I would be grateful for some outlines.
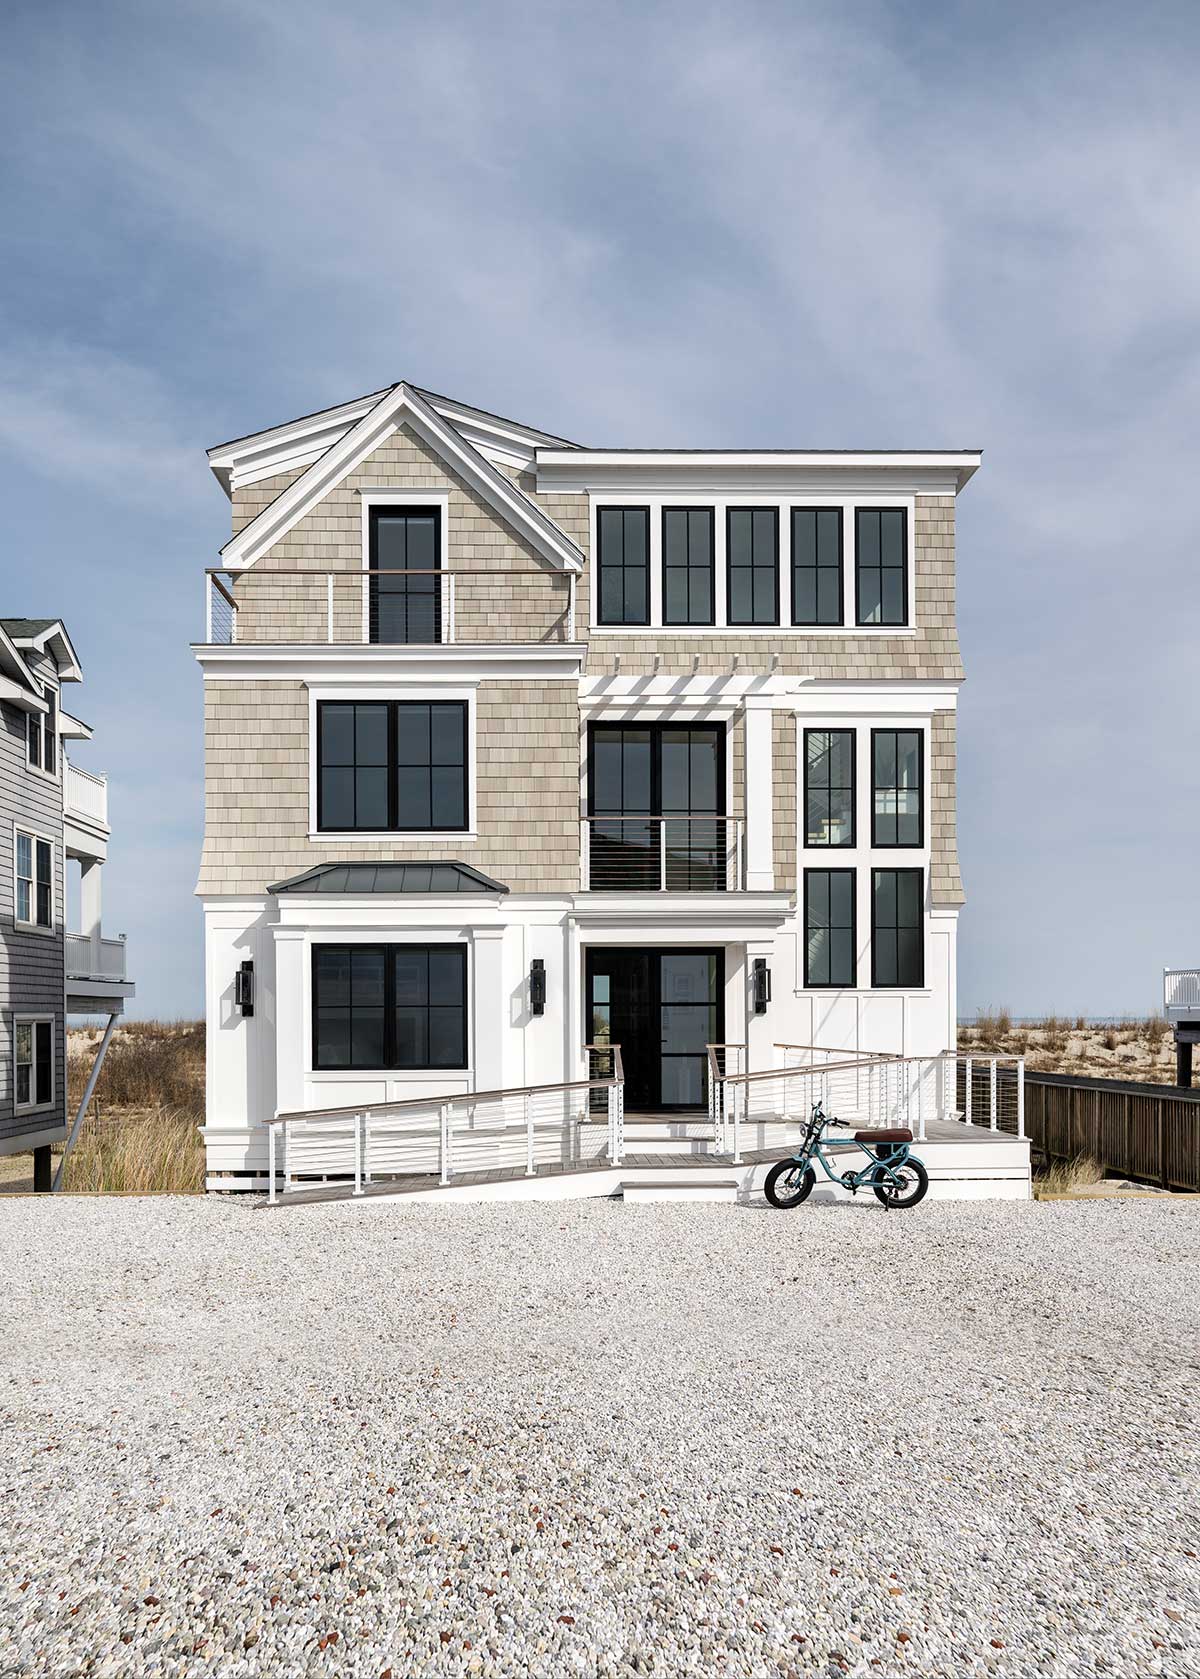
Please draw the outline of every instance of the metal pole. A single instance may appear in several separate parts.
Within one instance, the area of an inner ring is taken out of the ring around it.
[[[363,1180],[365,1185],[369,1185],[371,1181],[370,1156],[370,1111],[363,1113]]]
[[[665,892],[667,888],[667,858],[666,835],[666,823],[665,819],[660,818],[659,826],[660,838],[660,890]]]
[[[531,1100],[530,1095],[526,1094],[524,1101],[526,1132],[526,1175],[531,1176],[535,1174],[534,1142],[534,1133]]]
[[[1026,1134],[1025,1129],[1025,1063],[1022,1057],[1017,1064],[1017,1134],[1019,1139],[1024,1139]]]
[[[85,1114],[95,1089],[106,1054],[119,1016],[114,1012],[109,1017],[86,1087],[53,1179],[51,1193],[57,1193],[61,1191],[66,1160],[77,1141]]]
[[[361,1125],[364,1115],[354,1115],[353,1123],[354,1145],[354,1194],[360,1196],[363,1192],[362,1155],[362,1136]]]
[[[213,580],[206,572],[205,577],[205,609],[206,643],[211,645],[213,638],[212,612]]]
[[[965,1124],[972,1125],[972,1109],[973,1061],[971,1057],[966,1057],[964,1062],[965,1070]]]
[[[334,640],[334,577],[331,571],[327,576],[327,641],[331,644]]]
[[[439,1109],[440,1141],[440,1182],[444,1185],[450,1182],[451,1172],[450,1149],[450,1104],[442,1104]]]
[[[573,571],[568,573],[568,614],[565,638],[566,642],[573,642],[576,638],[575,620],[576,616],[576,573]]]
[[[993,1057],[990,1062],[990,1091],[989,1095],[990,1111],[990,1129],[994,1132],[998,1130],[997,1094],[997,1060]]]
[[[734,1164],[741,1164],[740,1143],[740,1122],[741,1116],[737,1094],[737,1090],[735,1085],[733,1096],[733,1146],[732,1159]],[[743,1084],[743,1101],[748,1101],[748,1086]]]
[[[276,1200],[276,1126],[272,1124],[267,1126],[268,1184],[268,1201],[273,1204]]]

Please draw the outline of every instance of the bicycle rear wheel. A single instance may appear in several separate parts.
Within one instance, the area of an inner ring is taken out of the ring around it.
[[[910,1156],[902,1165],[894,1168],[877,1167],[872,1179],[873,1192],[879,1201],[889,1208],[908,1208],[916,1205],[927,1193],[929,1182],[927,1170],[920,1160]]]
[[[798,1206],[807,1198],[815,1184],[815,1172],[812,1167],[804,1168],[795,1160],[790,1158],[778,1162],[772,1167],[765,1180],[764,1193],[767,1200],[772,1206],[782,1209],[788,1209]]]

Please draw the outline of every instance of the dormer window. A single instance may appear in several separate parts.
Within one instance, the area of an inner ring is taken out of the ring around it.
[[[48,710],[44,713],[29,713],[27,717],[27,761],[30,766],[52,776],[57,776],[58,695],[55,689],[47,685],[45,694]]]

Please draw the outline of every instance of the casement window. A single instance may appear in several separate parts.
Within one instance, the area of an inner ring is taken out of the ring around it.
[[[22,1112],[51,1105],[55,1098],[54,1038],[55,1030],[53,1017],[30,1017],[16,1016],[14,1020],[14,1091],[16,1112]]]
[[[778,509],[773,507],[729,507],[727,511],[727,622],[732,626],[777,625],[779,620],[778,537]]]
[[[332,832],[464,832],[468,826],[467,704],[462,701],[319,701],[317,708],[317,829]]]
[[[610,507],[597,509],[597,564],[598,622],[603,625],[645,625],[649,623],[650,594],[649,581],[649,508],[644,506]]]
[[[859,626],[882,625],[906,626],[908,622],[908,552],[907,511],[903,508],[878,508],[860,507],[855,510],[856,530],[856,617]]]
[[[27,762],[31,767],[43,770],[47,774],[56,776],[58,759],[58,695],[55,689],[47,685],[44,692],[49,710],[44,714],[27,713]]]
[[[805,847],[854,847],[855,840],[855,731],[805,729]]]
[[[662,552],[663,564],[662,609],[664,625],[713,625],[715,620],[714,564],[714,514],[711,508],[666,507],[662,516]]]
[[[804,877],[804,906],[806,933],[805,962],[805,987],[855,987],[857,975],[856,950],[856,877],[854,869],[840,870],[806,870]]]
[[[52,843],[36,835],[17,829],[15,833],[15,921],[19,925],[49,929],[53,926],[53,881],[54,849]]]
[[[872,734],[872,844],[877,847],[920,847],[923,842],[923,738],[920,730],[874,730]]]
[[[872,985],[879,988],[918,988],[924,985],[923,901],[924,895],[923,871],[919,869],[874,870],[872,876]]]
[[[386,644],[434,644],[442,641],[441,510],[438,506],[405,506],[381,505],[369,509],[370,642]]]
[[[838,508],[811,508],[795,507],[791,509],[792,529],[792,622],[794,626],[839,626],[843,619],[843,555],[842,510]]]
[[[467,1066],[466,949],[460,945],[317,945],[312,950],[313,1065],[315,1070],[456,1069]]]

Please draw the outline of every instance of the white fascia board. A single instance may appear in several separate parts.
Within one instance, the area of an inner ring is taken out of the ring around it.
[[[787,702],[798,716],[835,710],[845,714],[912,714],[927,715],[935,711],[956,711],[962,679],[906,677],[902,680],[890,679],[810,679]]]
[[[535,453],[538,470],[585,474],[590,469],[647,471],[678,470],[701,473],[730,468],[741,473],[756,471],[769,473],[862,470],[895,472],[932,471],[953,473],[960,488],[982,463],[982,451],[764,451],[740,450],[686,451],[641,451],[541,448]]]
[[[13,645],[19,649],[33,649],[50,655],[55,661],[60,682],[80,682],[83,678],[82,669],[64,624],[59,619],[33,637],[13,637]]]
[[[0,675],[0,699],[18,709],[31,714],[44,714],[48,712],[47,702],[10,678]]]
[[[306,455],[314,459],[324,452],[375,406],[391,387],[387,387],[368,395],[272,428],[215,446],[206,452],[210,467],[228,494],[234,489],[291,468]]]
[[[497,645],[464,647],[449,644],[408,649],[402,646],[371,644],[324,644],[276,646],[241,644],[217,647],[193,643],[193,652],[207,680],[290,680],[314,684],[385,685],[419,679],[470,682],[498,679],[577,682],[586,658],[586,643]]]
[[[92,727],[81,720],[72,716],[67,712],[60,710],[59,717],[59,733],[65,739],[88,740],[92,739],[94,732]]]
[[[405,383],[387,392],[363,417],[220,551],[223,562],[230,571],[246,570],[289,531],[339,483],[406,422],[546,558],[564,570],[582,570],[583,552],[526,495]]]
[[[506,923],[503,894],[376,894],[290,893],[279,895],[280,907],[276,932],[286,937],[287,930],[336,931],[343,935],[377,939],[381,930],[394,929],[415,930],[452,927],[462,933]]]
[[[676,942],[699,943],[718,935],[722,942],[737,943],[762,936],[764,931],[777,930],[794,913],[795,901],[792,892],[706,894],[582,893],[573,896],[572,920],[588,943],[620,944],[625,937],[647,938],[657,933]],[[664,902],[677,897],[682,902]]]

